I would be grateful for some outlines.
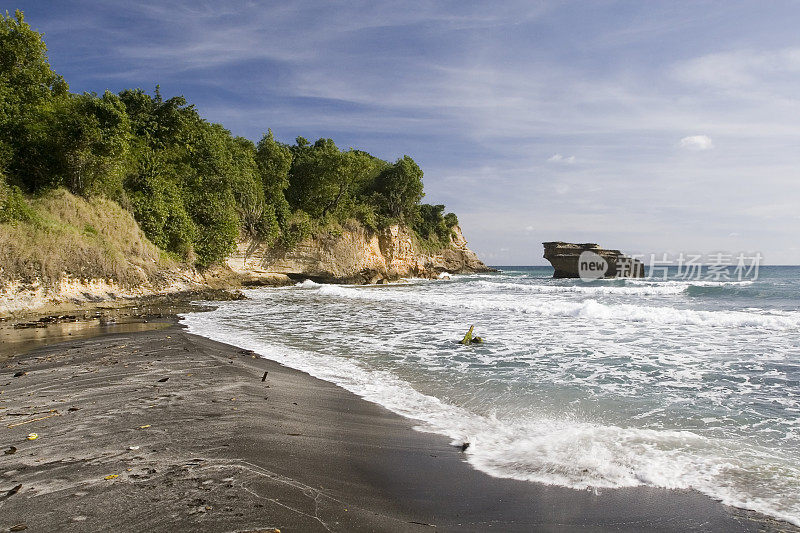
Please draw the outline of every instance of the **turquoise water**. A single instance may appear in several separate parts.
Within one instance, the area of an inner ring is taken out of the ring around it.
[[[333,382],[418,422],[419,429],[449,436],[454,443],[471,442],[466,458],[474,467],[493,475],[593,490],[638,485],[696,489],[726,503],[753,509],[800,525],[800,267],[761,267],[758,280],[733,281],[625,280],[552,280],[550,267],[504,267],[502,272],[368,287],[320,285],[308,281],[290,288],[267,288],[248,291],[249,301],[220,303],[217,311],[187,315],[185,322],[193,332],[255,350],[265,356]],[[487,342],[479,346],[462,346],[456,343],[472,323]]]

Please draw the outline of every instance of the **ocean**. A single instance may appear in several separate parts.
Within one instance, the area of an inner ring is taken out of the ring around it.
[[[464,457],[473,467],[491,475],[595,491],[640,485],[697,490],[727,504],[754,510],[800,525],[800,267],[760,267],[758,279],[737,281],[658,279],[626,280],[553,280],[550,267],[501,267],[501,272],[374,286],[320,285],[307,280],[292,287],[247,289],[248,300],[216,303],[217,310],[187,314],[183,320],[191,332],[247,349],[340,386],[414,421],[418,430],[449,436],[454,445],[470,442]],[[485,343],[466,347],[457,344],[472,323]]]

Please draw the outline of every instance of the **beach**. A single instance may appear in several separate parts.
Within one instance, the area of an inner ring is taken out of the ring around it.
[[[24,525],[31,531],[197,531],[486,531],[734,531],[797,530],[758,514],[725,506],[697,492],[648,488],[580,490],[492,477],[469,467],[462,452],[446,438],[413,430],[414,423],[340,388],[242,349],[191,334],[166,317],[159,323],[98,336],[89,327],[75,340],[45,345],[4,361],[0,378],[0,417],[4,426],[0,462],[0,528]]]

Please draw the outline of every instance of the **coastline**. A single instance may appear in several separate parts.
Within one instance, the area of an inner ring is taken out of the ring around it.
[[[750,512],[725,506],[697,492],[642,487],[591,492],[492,477],[472,469],[446,438],[413,430],[413,423],[338,387],[240,349],[190,334],[179,326],[166,324],[162,329],[119,332],[43,346],[5,362],[0,374],[0,411],[4,425],[3,449],[18,448],[14,455],[3,455],[2,494],[21,483],[19,491],[0,500],[1,528],[24,523],[31,530],[207,530],[212,531],[280,529],[284,531],[367,530],[396,531],[463,530],[531,530],[796,531],[796,527]],[[24,437],[34,431],[40,437],[30,442]]]

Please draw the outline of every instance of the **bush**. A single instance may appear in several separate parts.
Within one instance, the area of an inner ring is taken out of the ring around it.
[[[6,182],[4,177],[0,174],[0,223],[15,223],[21,221],[30,221],[34,219],[35,213],[28,204],[19,188],[15,186],[9,186]]]
[[[296,210],[289,218],[287,222],[287,227],[284,231],[280,242],[285,246],[290,247],[295,245],[304,240],[312,235],[314,227],[311,217],[302,210]]]

